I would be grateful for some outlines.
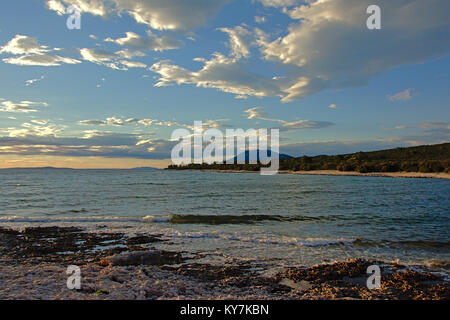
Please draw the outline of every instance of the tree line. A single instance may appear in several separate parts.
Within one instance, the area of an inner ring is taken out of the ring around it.
[[[359,152],[350,154],[336,155],[330,156],[326,155],[312,156],[314,157],[307,156],[285,159],[280,159],[279,170],[300,171],[325,170],[356,171],[361,173],[380,172],[422,172],[427,173],[450,172],[450,143],[443,144],[391,149],[371,152]],[[227,164],[221,163],[205,164],[191,164],[179,166],[175,165],[170,165],[167,169],[178,170],[234,170],[259,171],[263,165],[259,164]]]

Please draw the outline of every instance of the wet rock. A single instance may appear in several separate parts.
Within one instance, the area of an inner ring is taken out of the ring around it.
[[[139,235],[132,237],[127,239],[126,242],[127,245],[139,245],[157,242],[162,241],[159,237],[155,236]]]
[[[139,251],[135,252],[131,252],[119,254],[109,258],[111,265],[116,266],[124,266],[149,265],[160,265],[173,264],[182,262],[182,258],[179,254],[175,253],[168,252],[162,251]]]

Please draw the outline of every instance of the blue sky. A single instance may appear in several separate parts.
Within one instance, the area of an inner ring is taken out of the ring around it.
[[[54,165],[81,167],[130,167],[142,165],[165,166],[174,142],[169,139],[174,128],[192,126],[195,120],[201,120],[214,128],[281,128],[281,151],[297,156],[304,154],[332,154],[446,142],[450,141],[450,55],[450,3],[445,0],[419,1],[408,0],[396,1],[336,0],[322,1],[272,0],[49,0],[18,0],[1,3],[0,15],[0,167]],[[377,4],[381,9],[381,30],[369,30],[366,26],[368,4]],[[76,4],[81,10],[81,30],[68,30],[66,8]]]

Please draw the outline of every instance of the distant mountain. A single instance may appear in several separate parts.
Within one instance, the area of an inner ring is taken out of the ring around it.
[[[295,158],[291,156],[286,154],[281,154],[273,153],[273,157],[275,158],[278,154],[278,158],[281,160]],[[244,154],[245,159],[245,163],[249,163],[250,155],[250,151],[246,150]],[[236,163],[240,155],[242,158],[242,152],[241,154],[233,158],[234,163]],[[270,150],[268,150],[267,155],[270,159],[272,156],[272,151]],[[259,163],[260,159],[260,153],[258,149],[257,151],[257,160]]]

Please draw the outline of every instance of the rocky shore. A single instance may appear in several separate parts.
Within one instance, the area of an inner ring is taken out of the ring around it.
[[[134,235],[109,232],[90,232],[74,227],[54,227],[28,228],[17,230],[0,227],[0,299],[199,299],[446,299],[450,299],[450,283],[439,274],[393,263],[357,259],[309,267],[301,266],[288,268],[272,276],[263,275],[249,262],[230,261],[219,266],[196,262],[196,257],[189,256],[182,252],[170,252],[156,249],[154,245],[163,240],[157,235],[140,234]],[[367,267],[377,263],[382,269],[381,288],[370,290],[366,287]],[[66,285],[68,276],[65,271],[70,264],[81,268],[81,289],[69,290]]]

